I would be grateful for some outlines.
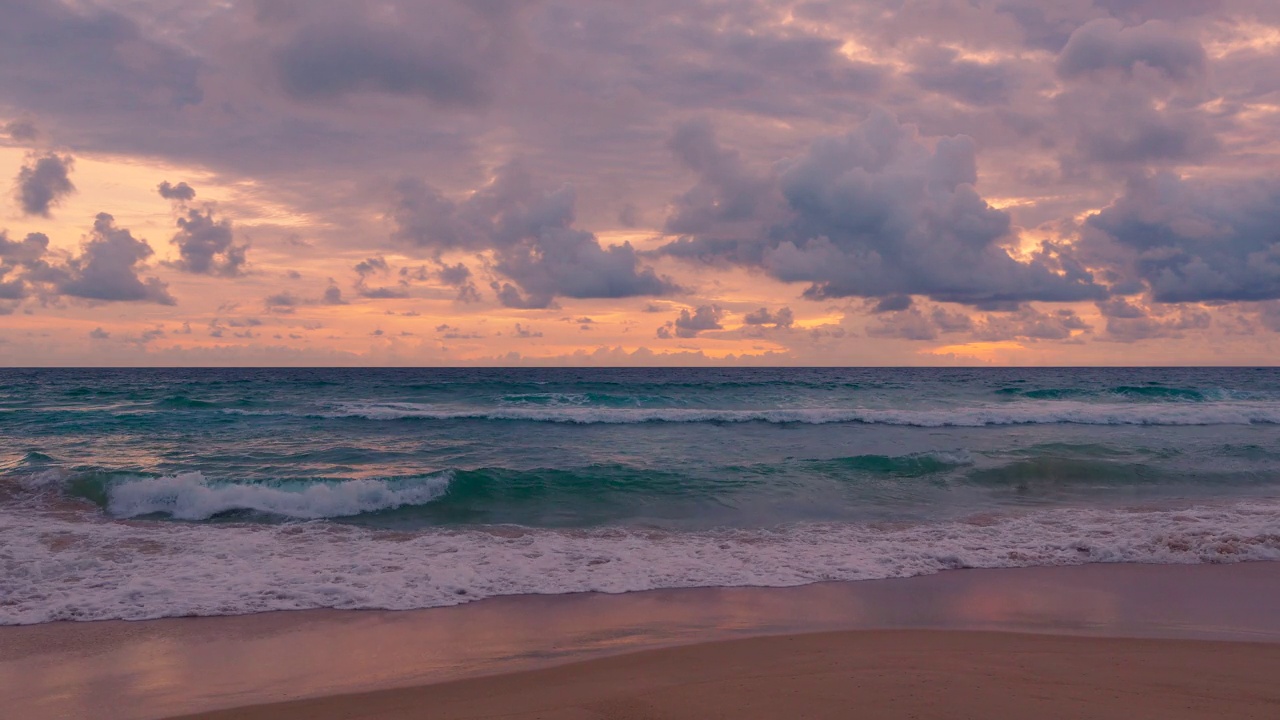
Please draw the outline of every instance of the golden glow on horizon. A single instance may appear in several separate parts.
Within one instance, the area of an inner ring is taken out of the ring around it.
[[[948,345],[920,351],[925,354],[945,356],[947,355],[973,358],[985,362],[993,362],[1012,351],[1022,351],[1028,349],[1022,343],[1015,341],[991,341],[989,342],[976,342]]]

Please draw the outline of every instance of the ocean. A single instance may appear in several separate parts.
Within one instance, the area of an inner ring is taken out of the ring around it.
[[[0,369],[0,624],[232,614],[307,608],[405,609],[452,605],[498,595],[628,591],[689,586],[781,586],[919,575],[960,568],[1069,565],[1098,562],[1209,563],[1280,559],[1280,369],[847,369]]]

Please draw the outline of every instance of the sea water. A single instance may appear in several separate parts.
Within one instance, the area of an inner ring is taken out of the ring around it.
[[[910,576],[958,568],[1080,564],[1094,562],[1193,563],[1280,559],[1280,369],[814,369],[0,369],[0,624],[239,613],[302,608],[423,608],[509,594],[631,591],[686,586],[772,586]]]

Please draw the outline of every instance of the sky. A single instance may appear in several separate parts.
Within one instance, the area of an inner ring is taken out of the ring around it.
[[[1053,365],[1274,364],[1280,345],[1280,4],[1271,0],[632,0],[413,0],[353,3],[340,0],[4,0],[0,19],[0,365]]]

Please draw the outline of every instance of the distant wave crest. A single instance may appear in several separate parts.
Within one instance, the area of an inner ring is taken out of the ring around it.
[[[1141,404],[1095,403],[1067,401],[1031,401],[1015,404],[996,404],[940,409],[816,408],[737,409],[551,407],[458,408],[411,402],[341,402],[321,417],[379,420],[469,420],[516,421],[586,424],[629,424],[654,422],[687,423],[717,422],[724,423],[756,422],[818,424],[857,423],[928,427],[1038,424],[1137,425],[1239,425],[1280,423],[1280,404],[1263,401]]]

